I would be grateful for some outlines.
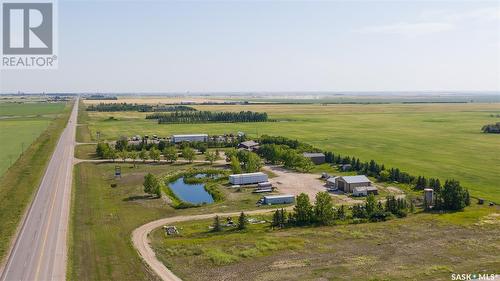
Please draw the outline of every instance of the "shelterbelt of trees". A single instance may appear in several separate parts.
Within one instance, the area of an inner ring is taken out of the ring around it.
[[[500,134],[500,122],[495,123],[497,124],[488,124],[482,127],[482,131],[485,133],[487,133]]]
[[[441,185],[441,181],[436,178],[427,178],[423,176],[414,176],[402,171],[398,168],[387,168],[373,160],[366,162],[361,162],[359,158],[346,156],[342,156],[334,152],[328,151],[324,151],[325,156],[325,162],[333,164],[351,164],[351,171],[377,178],[380,182],[398,182],[413,185],[416,190],[422,190],[426,188],[430,188],[434,190],[435,198],[435,202],[426,202],[427,206],[433,205],[434,209],[449,210],[460,210],[470,203],[470,196],[468,190],[461,186],[458,180],[450,179],[446,180],[444,186]],[[309,144],[290,139],[283,137],[279,137],[263,135],[258,141],[261,145],[257,153],[273,164],[282,164],[286,166],[299,167],[303,167],[307,168],[309,164],[300,158],[302,152],[320,152],[321,150],[314,147]]]
[[[167,112],[190,111],[196,111],[195,108],[183,105],[162,105],[140,104],[118,103],[100,103],[96,105],[89,105],[86,109],[87,111],[110,112],[128,111],[147,112]]]
[[[384,221],[394,216],[399,218],[406,217],[408,212],[412,213],[416,211],[412,201],[408,204],[406,200],[401,198],[397,199],[393,196],[388,196],[384,203],[376,200],[373,194],[368,195],[364,204],[355,204],[352,208],[348,208],[343,205],[336,207],[334,206],[330,195],[326,192],[320,192],[316,194],[314,205],[312,204],[308,195],[303,193],[296,197],[296,204],[292,212],[288,213],[283,209],[277,209],[274,213],[271,225],[272,228],[281,228],[293,226],[318,225],[330,225],[338,223],[357,223],[369,221]]]
[[[146,116],[146,119],[158,119],[158,124],[181,123],[196,123],[219,122],[225,122],[229,123],[238,122],[267,122],[269,121],[267,113],[263,112],[242,111],[240,112],[223,112],[201,111],[177,111],[170,113],[157,113],[151,114]]]
[[[395,182],[413,185],[414,189],[421,190],[428,188],[433,189],[435,196],[434,202],[424,202],[426,208],[432,205],[434,210],[460,210],[470,204],[470,196],[468,190],[461,186],[458,180],[447,179],[443,186],[439,178],[427,178],[423,176],[415,176],[396,168],[387,168],[373,160],[366,162],[361,162],[359,158],[341,155],[330,151],[324,151],[326,162],[339,165],[344,164],[350,164],[350,169],[358,173],[377,178],[380,182]],[[229,162],[234,173],[253,172],[260,169],[262,161],[260,157],[273,164],[281,164],[288,168],[306,172],[312,169],[313,165],[310,159],[303,156],[302,152],[321,152],[321,150],[306,143],[284,137],[263,135],[256,140],[261,144],[256,153],[243,150],[238,151],[234,148],[226,150],[226,161]],[[160,149],[157,144],[151,145],[148,152],[144,146],[139,152],[126,144],[126,139],[118,140],[114,149],[106,143],[101,143],[97,145],[96,153],[99,157],[108,159],[127,158],[147,160],[147,159],[160,160],[162,151],[165,159],[172,160],[168,155],[177,155],[177,148],[182,149],[183,158],[192,161],[194,153],[193,147],[203,153],[207,150],[207,143],[182,143],[178,145],[169,143]]]

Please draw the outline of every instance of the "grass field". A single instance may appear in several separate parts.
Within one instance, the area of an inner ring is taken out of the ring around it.
[[[131,243],[131,234],[133,230],[143,224],[153,220],[169,216],[188,214],[196,214],[229,211],[236,211],[255,208],[255,202],[261,197],[248,191],[236,192],[220,187],[227,200],[222,202],[196,208],[176,210],[167,205],[163,199],[151,199],[144,195],[142,183],[145,174],[149,172],[159,175],[171,175],[192,168],[206,169],[209,165],[201,164],[177,164],[173,165],[139,164],[134,169],[132,164],[125,164],[118,162],[107,164],[81,163],[75,166],[74,177],[74,187],[72,197],[72,208],[69,244],[70,249],[68,265],[68,280],[155,280],[155,278],[142,263]],[[122,168],[122,178],[115,180],[113,175],[116,164]],[[110,187],[111,183],[118,184],[115,188]]]
[[[75,148],[75,157],[79,159],[98,159],[97,155],[95,153],[96,149],[96,145],[94,144],[80,144],[82,145],[77,145]]]
[[[500,266],[500,261],[496,253],[500,250],[499,211],[497,207],[479,207],[475,205],[462,212],[443,214],[417,214],[404,219],[395,219],[388,222],[313,228],[296,228],[270,232],[268,225],[252,225],[249,230],[242,233],[229,231],[219,234],[206,233],[212,221],[178,223],[182,236],[173,239],[165,237],[160,229],[152,233],[153,245],[160,260],[185,280],[323,280],[449,280],[451,272],[491,272]],[[139,164],[137,168],[118,162],[107,164],[80,163],[76,166],[73,191],[68,280],[154,280],[155,278],[141,262],[131,244],[130,237],[132,230],[145,223],[159,218],[178,215],[237,211],[254,209],[257,196],[246,191],[236,192],[223,188],[227,201],[199,208],[174,210],[161,200],[145,198],[142,189],[142,178],[148,171],[162,176],[193,167],[206,168],[205,164],[191,164],[161,165]],[[89,118],[82,114],[81,123],[89,122],[90,133],[100,129],[102,138],[114,138],[121,135],[144,134],[164,134],[198,132],[221,133],[242,130],[252,133],[258,127],[259,133],[294,136],[322,147],[374,153],[378,146],[364,147],[376,140],[396,145],[390,161],[415,164],[400,158],[408,144],[400,144],[370,126],[374,117],[390,124],[379,125],[386,133],[409,142],[415,142],[407,133],[417,131],[415,124],[427,125],[427,133],[442,130],[455,137],[462,135],[461,142],[470,145],[472,136],[482,139],[485,135],[474,133],[475,124],[489,118],[490,112],[497,112],[498,105],[471,105],[465,110],[462,104],[452,109],[444,105],[404,106],[368,106],[369,113],[358,114],[353,112],[361,106],[329,106],[301,105],[294,109],[282,105],[248,109],[272,111],[272,117],[290,121],[277,123],[161,125],[143,119],[144,113],[91,113]],[[350,131],[356,141],[366,143],[363,147],[343,144],[332,145],[333,140],[342,139],[330,127],[335,126],[348,130],[348,126],[347,122],[353,127]],[[92,152],[92,144],[77,147],[77,155],[85,156]],[[123,177],[119,180],[113,180],[114,165],[122,166]],[[461,157],[451,154],[442,163],[460,161]],[[489,159],[480,146],[471,149],[482,152],[478,159]],[[449,120],[446,122],[426,122],[429,118]],[[435,141],[430,144],[433,151],[440,147],[440,143]],[[456,143],[451,142],[453,151],[461,151]],[[435,138],[431,135],[416,136],[427,140]],[[357,117],[364,121],[359,124],[349,119]],[[488,192],[491,199],[496,193],[492,187]],[[496,147],[494,142],[486,143],[488,149]],[[408,128],[402,123],[407,121],[415,126]],[[323,132],[324,124],[330,124],[328,132]],[[420,154],[413,152],[412,157],[423,159]],[[119,121],[107,121],[109,116],[114,116]],[[362,133],[374,132],[362,140]],[[491,155],[490,166],[498,160]],[[109,186],[115,182],[119,184],[114,189]],[[424,145],[420,144],[416,146],[422,152]],[[464,123],[450,122],[456,118]],[[236,106],[224,109],[240,110]],[[486,167],[481,164],[471,170]],[[456,171],[441,170],[449,174]],[[209,108],[221,109],[222,105]]]
[[[13,103],[0,103],[0,143],[2,144],[0,147],[0,176],[8,169],[11,164],[15,162],[22,152],[23,148],[25,151],[31,143],[43,132],[58,113],[61,113],[64,108],[64,103],[27,103],[23,104]]]
[[[300,227],[281,230],[270,230],[269,223],[249,225],[249,229],[242,231],[227,229],[220,233],[209,232],[208,226],[212,224],[210,220],[179,223],[175,225],[180,231],[180,237],[165,236],[163,229],[157,229],[151,234],[152,244],[159,259],[184,280],[450,280],[451,273],[495,273],[500,266],[500,259],[497,253],[500,249],[500,210],[496,207],[480,207],[476,205],[462,212],[441,215],[433,214],[415,214],[403,219],[395,219],[380,223],[369,223],[354,225],[339,225],[328,227]]]
[[[365,161],[373,159],[388,166],[398,167],[413,174],[444,179],[455,178],[459,180],[470,189],[473,195],[500,202],[500,190],[498,186],[500,175],[494,168],[500,167],[500,157],[495,153],[500,145],[499,135],[481,133],[480,128],[485,124],[495,121],[489,114],[500,114],[500,103],[482,104],[401,104],[357,105],[258,105],[233,106],[229,105],[205,106],[195,106],[201,110],[238,111],[242,110],[265,111],[273,118],[282,122],[258,123],[179,124],[159,125],[152,120],[144,120],[145,114],[135,112],[89,113],[89,131],[94,139],[96,130],[101,132],[101,139],[114,139],[122,135],[155,134],[162,136],[178,133],[203,133],[216,134],[243,131],[252,136],[265,134],[286,136],[302,140],[324,149],[331,150],[346,155],[354,155]],[[108,120],[111,115],[118,120]]]
[[[2,174],[0,181],[0,260],[4,257],[11,241],[13,235],[24,212],[26,207],[33,197],[35,191],[38,186],[49,160],[61,133],[65,126],[69,117],[71,105],[58,104],[59,112],[63,112],[56,117],[53,115],[51,123],[49,117],[45,118],[10,119],[0,120],[0,125],[2,145],[0,150],[2,163],[6,157],[9,161],[8,155],[18,155],[13,153],[19,153],[21,146],[18,139],[14,139],[13,136],[17,136],[25,141],[24,147],[26,151],[17,159],[13,156],[13,165]],[[17,111],[16,115],[28,113],[26,111]],[[41,134],[34,134],[43,130]],[[35,139],[31,144],[30,139]],[[4,130],[10,134],[4,134]],[[42,108],[46,104],[41,104]]]
[[[61,112],[64,107],[64,103],[0,103],[0,116],[34,116],[56,114]]]

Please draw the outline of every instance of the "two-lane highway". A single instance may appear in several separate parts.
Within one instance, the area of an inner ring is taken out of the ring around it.
[[[1,275],[0,280],[5,281],[65,280],[67,255],[67,234],[70,206],[73,165],[78,103],[77,99],[67,125],[60,137],[38,190],[20,230]]]

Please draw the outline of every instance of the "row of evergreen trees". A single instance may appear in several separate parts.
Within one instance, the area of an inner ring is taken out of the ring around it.
[[[433,202],[426,202],[424,196],[424,208],[429,209],[431,205],[434,210],[461,210],[466,207],[470,205],[470,195],[468,190],[462,187],[458,181],[454,180],[447,180],[443,186],[441,186],[439,180],[434,180],[433,184],[434,196]]]
[[[195,123],[218,122],[265,122],[269,121],[267,113],[255,112],[250,111],[232,112],[223,112],[201,111],[182,111],[184,112],[177,111],[179,112],[165,113],[157,113],[151,114],[146,116],[146,119],[157,119],[159,124],[174,123]]]
[[[312,204],[308,195],[303,193],[296,197],[296,204],[292,212],[288,213],[283,209],[279,209],[274,212],[271,226],[281,228],[288,226],[325,225],[331,225],[337,220],[344,221],[342,220],[353,219],[355,222],[360,221],[382,221],[387,219],[392,216],[401,217],[405,217],[409,211],[414,213],[414,206],[411,201],[409,205],[406,200],[402,198],[396,198],[393,196],[388,196],[385,203],[376,200],[372,193],[367,197],[365,204],[361,204],[353,205],[351,213],[349,215],[344,204],[337,208],[333,205],[331,197],[327,192],[320,192],[316,194],[314,205]]]
[[[326,192],[320,192],[316,194],[314,205],[312,204],[308,195],[304,193],[302,193],[296,197],[296,204],[294,207],[293,212],[288,213],[283,209],[275,211],[271,225],[273,227],[297,226],[314,225],[332,225],[336,219],[345,219],[345,209],[342,205],[338,210],[334,207],[331,196]]]
[[[111,112],[128,111],[149,112],[166,112],[189,111],[196,111],[195,108],[183,105],[155,105],[145,104],[115,103],[100,103],[96,105],[91,105],[87,106],[86,111]]]
[[[415,211],[414,210],[414,206],[412,201],[410,201],[410,207],[408,205],[406,200],[402,198],[396,198],[393,196],[387,196],[384,204],[380,201],[376,200],[373,194],[369,194],[366,199],[365,204],[357,204],[352,207],[352,217],[355,219],[367,219],[370,221],[385,221],[389,217],[393,215],[397,217],[403,217],[407,216],[408,208],[409,207],[411,212]]]
[[[294,149],[300,152],[321,152],[321,150],[316,148],[311,145],[307,143],[301,142],[295,139],[291,139],[286,137],[279,136],[275,136],[263,135],[256,141],[263,145],[264,144],[286,145],[288,147],[292,149]]]

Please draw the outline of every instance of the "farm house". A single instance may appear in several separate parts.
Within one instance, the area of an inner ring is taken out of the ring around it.
[[[254,151],[258,149],[260,144],[252,140],[248,140],[250,141],[245,141],[240,143],[238,146],[238,148],[245,149],[250,151]]]

